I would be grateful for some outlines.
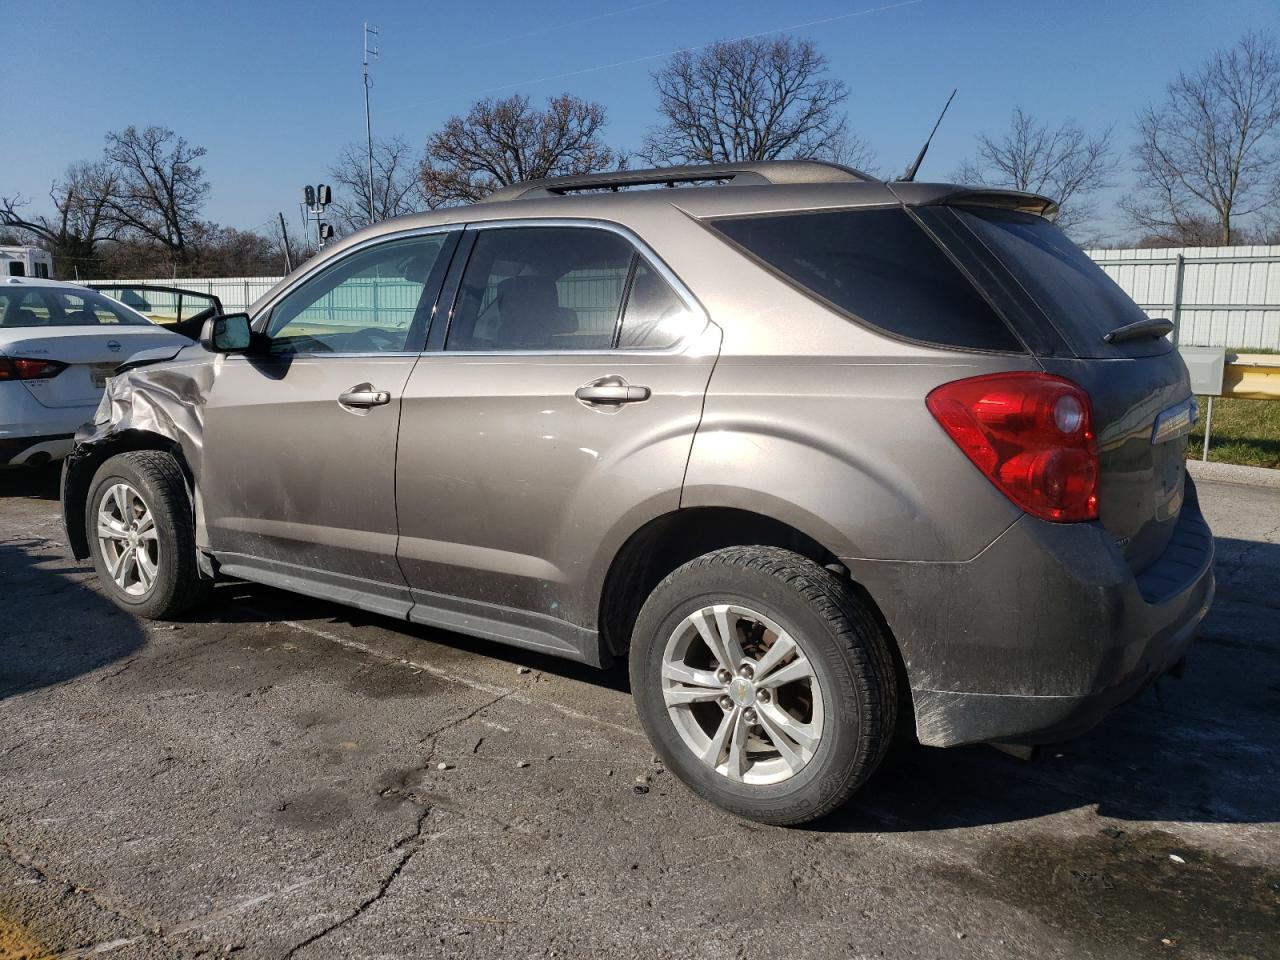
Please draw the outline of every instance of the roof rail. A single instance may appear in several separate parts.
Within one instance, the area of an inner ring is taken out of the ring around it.
[[[793,184],[877,181],[875,177],[836,163],[812,160],[777,160],[711,164],[698,164],[558,177],[521,182],[500,188],[481,202],[489,202],[554,197],[582,191],[616,191],[631,187],[716,182],[732,185]]]

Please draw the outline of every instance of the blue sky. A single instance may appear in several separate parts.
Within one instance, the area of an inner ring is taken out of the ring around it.
[[[695,0],[548,0],[544,3],[344,2],[21,2],[0,0],[5,43],[0,68],[6,148],[0,149],[0,194],[24,193],[44,205],[50,181],[71,161],[98,156],[104,132],[131,124],[166,124],[209,151],[204,163],[212,188],[206,216],[240,228],[262,228],[278,209],[296,223],[299,185],[320,180],[345,142],[362,139],[361,25],[365,18],[381,27],[372,98],[375,137],[400,134],[415,144],[480,95],[524,92],[537,99],[564,91],[602,102],[609,110],[608,140],[623,149],[636,147],[654,116],[650,73],[670,50],[817,21],[828,22],[789,31],[815,40],[853,92],[848,105],[852,126],[875,147],[883,172],[896,173],[910,161],[953,85],[960,91],[920,177],[943,179],[971,149],[975,132],[1001,130],[1016,104],[1054,123],[1070,118],[1090,130],[1114,123],[1120,144],[1129,146],[1134,110],[1156,97],[1177,69],[1195,67],[1215,48],[1232,43],[1248,28],[1280,28],[1280,0],[1109,0],[927,0],[876,10],[891,0],[700,3]]]

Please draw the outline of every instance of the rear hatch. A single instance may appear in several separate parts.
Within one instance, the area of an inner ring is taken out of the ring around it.
[[[42,405],[53,408],[91,405],[99,401],[107,380],[119,365],[141,351],[188,344],[187,339],[152,325],[122,325],[88,328],[84,326],[40,327],[38,335],[34,329],[5,331],[0,341],[0,354],[10,357],[58,362],[67,366],[52,377],[23,380],[24,385]]]
[[[1090,396],[1100,461],[1099,519],[1123,551],[1134,573],[1141,573],[1164,552],[1179,517],[1184,495],[1186,450],[1195,408],[1186,368],[1174,345],[1149,324],[1147,316],[1109,277],[1053,224],[1038,216],[1007,209],[955,206],[934,215],[955,217],[978,243],[972,254],[987,261],[988,276],[998,278],[1008,302],[1021,304],[1010,319],[1025,332],[1045,370],[1081,385]]]

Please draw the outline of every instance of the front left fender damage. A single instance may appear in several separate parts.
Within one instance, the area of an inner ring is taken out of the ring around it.
[[[93,421],[82,426],[76,433],[74,447],[64,462],[61,484],[61,500],[64,526],[73,555],[79,560],[89,556],[88,532],[86,528],[86,503],[93,477],[102,463],[118,453],[139,449],[160,449],[172,452],[186,474],[195,517],[197,546],[207,543],[198,482],[203,446],[204,404],[215,375],[215,361],[158,365],[131,369],[110,379]]]

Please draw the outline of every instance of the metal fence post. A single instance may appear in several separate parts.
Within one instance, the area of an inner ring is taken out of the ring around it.
[[[1213,410],[1213,402],[1214,398],[1211,394],[1207,399],[1207,407],[1204,437],[1202,449],[1202,462],[1207,462],[1210,442]]]
[[[1176,346],[1180,343],[1180,326],[1185,268],[1185,256],[1180,252],[1176,257],[1172,314],[1170,319],[1173,325],[1172,342]]]
[[[251,302],[252,302],[249,298],[249,281],[246,277],[243,281],[243,305],[242,310],[247,311]]]

